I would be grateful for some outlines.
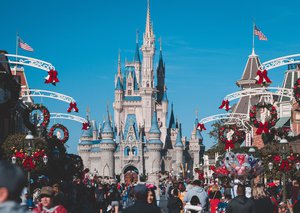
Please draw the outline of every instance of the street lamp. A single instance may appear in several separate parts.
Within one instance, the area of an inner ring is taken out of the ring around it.
[[[32,150],[34,146],[33,142],[34,138],[34,137],[31,133],[31,131],[28,131],[28,134],[26,136],[23,144],[25,148],[25,144],[27,145],[26,150],[27,148],[27,156],[31,156],[32,154]],[[30,170],[28,170],[28,175],[27,179],[28,183],[27,189],[28,187],[28,200],[31,200],[31,181]],[[30,209],[33,206],[29,206]]]
[[[253,147],[250,147],[248,151],[250,154],[251,155],[253,156],[256,151],[255,150]]]
[[[298,172],[300,168],[300,163],[298,161],[295,166],[297,170]]]
[[[269,170],[271,171],[273,168],[273,163],[271,162],[269,162],[268,165]]]
[[[284,138],[283,137],[280,141],[280,149],[281,147],[280,151],[282,155],[282,160],[286,160],[286,154],[287,154],[289,150],[288,149],[288,141]],[[286,199],[286,174],[284,170],[283,171],[283,200],[285,203]]]

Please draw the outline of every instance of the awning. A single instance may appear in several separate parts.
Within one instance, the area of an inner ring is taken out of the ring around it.
[[[288,126],[289,128],[290,124],[290,117],[280,117],[275,126],[275,127],[279,128],[278,127]]]

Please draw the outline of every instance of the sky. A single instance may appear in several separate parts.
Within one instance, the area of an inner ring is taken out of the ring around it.
[[[192,0],[150,0],[151,17],[156,38],[162,37],[163,56],[166,66],[166,83],[169,102],[174,104],[174,114],[182,124],[183,135],[190,139],[197,111],[199,119],[224,112],[217,108],[226,95],[240,90],[234,83],[241,78],[247,59],[252,50],[252,41],[253,19],[260,30],[267,36],[268,41],[259,41],[255,37],[255,51],[262,62],[284,56],[300,53],[300,15],[299,11],[300,1],[296,0],[288,0],[284,2],[275,0],[243,0],[214,1]],[[117,72],[118,51],[120,48],[122,64],[133,59],[135,50],[136,30],[140,31],[139,44],[142,45],[142,34],[145,29],[146,12],[147,0],[46,0],[42,1],[36,0],[23,1],[19,0],[0,0],[2,23],[0,38],[0,48],[12,54],[16,52],[16,32],[27,43],[34,48],[34,52],[19,51],[20,55],[36,58],[49,62],[55,66],[60,80],[56,87],[52,85],[44,84],[45,71],[25,66],[25,72],[30,88],[54,91],[73,97],[77,102],[79,110],[78,116],[85,117],[87,107],[91,112],[91,118],[101,123],[106,113],[106,106],[108,102],[111,113],[114,96],[114,77]],[[66,126],[70,133],[70,138],[66,145],[69,153],[77,153],[77,146],[79,138],[82,132],[80,123],[66,120],[54,120],[51,124],[60,123]],[[65,102],[44,98],[35,98],[35,102],[44,104],[52,112],[66,113],[68,106]],[[281,86],[284,75],[285,67],[271,70],[269,76],[273,82],[272,86]],[[203,132],[204,144],[208,147],[214,144],[213,139],[208,138],[207,132]],[[157,40],[156,47],[155,65],[157,65],[159,44]]]

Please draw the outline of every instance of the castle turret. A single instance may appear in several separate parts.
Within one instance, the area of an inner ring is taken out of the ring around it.
[[[145,122],[145,128],[146,132],[149,131],[151,124],[151,116],[153,112],[154,104],[154,80],[153,63],[155,51],[155,37],[153,33],[152,24],[151,26],[150,8],[150,4],[149,0],[148,1],[147,13],[146,20],[146,27],[145,32],[143,38],[143,44],[141,48],[143,54],[142,71],[142,75],[141,82],[142,82],[140,94],[142,98],[142,109],[143,119]]]
[[[160,49],[159,60],[159,64],[157,68],[157,87],[156,87],[158,91],[157,94],[157,102],[160,103],[161,103],[164,97],[165,89],[165,65],[163,61],[162,53],[162,49],[161,38],[160,41]]]
[[[146,163],[146,167],[149,174],[148,177],[149,182],[154,182],[154,183],[158,182],[158,172],[161,171],[161,163],[160,165],[161,157],[161,152],[163,145],[162,141],[160,139],[160,135],[161,133],[158,126],[157,117],[157,112],[155,111],[154,110],[150,130],[148,134],[149,138],[149,139],[147,143],[148,152],[149,154],[149,158]]]
[[[176,158],[176,160],[175,164],[173,168],[175,168],[175,173],[176,171],[178,175],[179,174],[181,170],[181,165],[183,162],[183,154],[184,146],[182,142],[182,138],[181,129],[180,127],[179,130],[177,134],[176,141],[174,146]]]
[[[123,90],[123,81],[121,69],[120,53],[119,52],[118,63],[118,73],[116,77],[115,90],[115,102],[113,103],[114,111],[115,124],[117,129],[117,134],[119,134],[121,126],[121,114],[123,110],[123,95],[124,97]]]
[[[114,134],[110,119],[109,112],[107,109],[107,117],[103,125],[103,129],[102,129],[100,145],[101,155],[101,162],[103,170],[103,174],[104,176],[113,177],[115,176],[114,171],[114,157],[115,145],[116,145],[113,139],[114,139]]]
[[[200,162],[200,147],[202,146],[203,138],[199,129],[197,129],[198,122],[199,124],[198,118],[196,118],[190,141],[189,142],[189,151],[192,161],[191,166],[192,164],[192,168],[195,168],[199,166]]]

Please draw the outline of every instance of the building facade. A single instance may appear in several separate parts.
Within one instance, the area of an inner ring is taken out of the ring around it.
[[[174,118],[173,105],[169,106],[165,81],[166,71],[163,59],[161,43],[160,44],[158,66],[156,69],[156,82],[155,77],[154,57],[156,52],[156,40],[151,22],[149,0],[148,2],[145,31],[143,35],[143,43],[140,48],[137,39],[134,60],[131,62],[126,62],[124,68],[122,68],[119,54],[117,73],[115,79],[115,90],[113,108],[113,122],[108,109],[106,118],[98,131],[96,121],[89,120],[91,125],[90,129],[84,131],[78,145],[78,151],[83,160],[85,166],[91,170],[97,172],[101,176],[114,177],[119,174],[123,180],[137,181],[141,175],[148,176],[148,181],[153,182],[158,181],[158,172],[163,171],[169,172],[172,175],[182,176],[187,170],[192,176],[192,168],[199,166],[199,159],[200,147],[202,143],[202,137],[199,130],[196,128],[198,123],[197,119],[189,142],[182,135],[181,124]]]

